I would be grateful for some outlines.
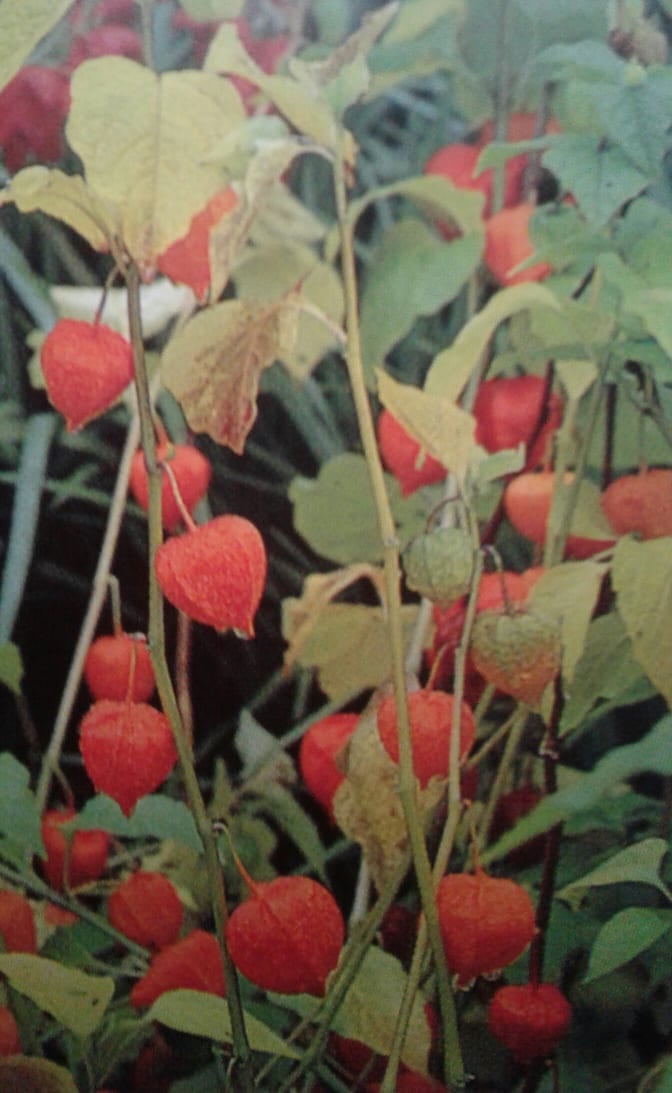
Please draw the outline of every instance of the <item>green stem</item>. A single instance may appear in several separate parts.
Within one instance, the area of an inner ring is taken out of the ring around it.
[[[334,184],[341,245],[341,268],[344,285],[347,339],[346,362],[359,430],[372,487],[383,550],[383,567],[393,684],[395,693],[399,748],[399,791],[410,843],[413,861],[436,969],[440,1006],[444,1032],[446,1083],[460,1089],[464,1083],[464,1071],[457,1029],[456,1011],[439,930],[431,868],[417,805],[417,790],[413,766],[406,694],[401,610],[399,544],[386,490],[363,370],[359,330],[357,284],[354,251],[353,227],[348,217],[345,166],[342,156],[337,156],[334,166]]]
[[[499,0],[498,23],[498,43],[495,103],[495,116],[494,137],[495,141],[507,141],[509,101],[508,42],[509,32],[508,9],[510,0]],[[504,195],[505,165],[500,163],[494,168],[491,208],[493,214],[503,207]]]
[[[215,930],[221,953],[232,1032],[234,1052],[239,1065],[240,1089],[247,1093],[253,1089],[250,1048],[246,1032],[238,979],[225,942],[227,911],[223,874],[219,864],[216,842],[196,774],[189,744],[184,729],[166,658],[163,601],[154,570],[154,557],[163,540],[161,520],[161,471],[156,458],[151,400],[145,364],[140,301],[140,280],[137,268],[132,262],[125,271],[128,293],[129,327],[133,352],[135,380],[141,427],[141,442],[148,476],[149,496],[148,528],[149,532],[149,647],[161,704],[169,721],[174,740],[188,804],[203,844]]]
[[[54,890],[31,873],[23,873],[14,870],[0,862],[0,877],[18,888],[25,888],[36,896],[74,914],[106,934],[130,953],[144,961],[148,958],[148,951],[112,927],[107,918],[92,911],[74,897]]]

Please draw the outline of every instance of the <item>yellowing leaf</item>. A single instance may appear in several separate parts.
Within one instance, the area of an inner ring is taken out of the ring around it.
[[[283,603],[283,636],[289,645],[284,658],[285,669],[290,668],[300,654],[301,649],[326,606],[343,591],[357,581],[364,578],[369,579],[376,589],[381,600],[384,596],[384,582],[382,570],[367,564],[360,564],[345,567],[328,574],[311,574],[305,579],[301,598],[288,598]]]
[[[115,211],[91,191],[81,177],[66,175],[61,171],[40,166],[32,166],[19,171],[0,193],[0,205],[12,201],[21,212],[27,213],[39,210],[62,221],[84,238],[95,250],[104,251],[108,249],[108,240],[116,231]]]
[[[399,1000],[403,995],[408,977],[398,959],[376,946],[370,946],[365,953],[354,980],[331,1026],[340,1035],[366,1043],[381,1055],[390,1055],[399,1007]],[[402,1062],[416,1073],[427,1075],[432,1035],[424,1008],[422,993],[416,993],[405,1041],[401,1054]]]
[[[24,953],[2,953],[0,957],[0,972],[5,975],[13,988],[28,997],[39,1007],[52,1015],[69,1030],[81,1037],[90,1035],[99,1024],[114,994],[114,982],[110,977],[90,976],[75,968],[66,967],[56,961]]]
[[[73,0],[21,0],[20,5],[14,0],[0,0],[0,89],[8,83],[22,65],[37,44],[52,28],[71,4]]]
[[[0,1087],[4,1093],[77,1093],[77,1089],[69,1072],[62,1067],[45,1059],[25,1057],[23,1054],[0,1059]]]
[[[346,109],[361,98],[369,88],[370,76],[365,57],[374,43],[387,28],[396,15],[400,5],[397,0],[364,16],[358,29],[327,56],[326,60],[307,62],[292,58],[289,63],[290,72],[316,97],[323,96],[340,120]]]
[[[218,299],[227,283],[233,266],[252,231],[255,219],[267,200],[277,189],[279,178],[295,157],[310,150],[310,146],[294,138],[265,142],[248,163],[244,178],[237,186],[239,200],[235,208],[210,231],[209,249],[211,276],[211,298]]]
[[[602,581],[609,566],[588,560],[581,562],[569,562],[548,569],[535,584],[528,598],[531,605],[559,620],[561,627],[562,657],[562,673],[565,686],[570,685],[577,664],[584,650],[591,618],[597,601]]]
[[[251,58],[240,41],[235,25],[228,23],[221,26],[211,43],[204,65],[206,71],[242,77],[255,84],[271,101],[279,112],[301,133],[327,148],[336,150],[341,131],[331,111],[324,101],[316,98],[314,92],[302,86],[300,82],[290,77],[284,76],[267,75]]]
[[[23,675],[23,664],[19,648],[13,642],[1,642],[0,647],[0,684],[10,689],[13,694],[20,695]]]
[[[230,82],[206,73],[194,71],[167,72],[160,75],[125,57],[104,57],[82,63],[73,74],[71,86],[72,104],[66,130],[68,140],[83,162],[86,180],[98,197],[116,208],[123,242],[140,266],[149,270],[168,245],[185,235],[192,218],[225,183],[220,166],[206,161],[213,144],[241,122],[245,115],[240,98]]]
[[[271,301],[283,295],[300,283],[303,298],[319,309],[334,323],[340,323],[343,313],[343,293],[340,277],[332,267],[320,261],[311,247],[290,243],[277,242],[268,246],[255,248],[236,266],[234,279],[239,297],[262,301]],[[335,345],[335,338],[324,322],[311,315],[301,314],[298,321],[296,344],[283,361],[292,376],[300,381],[306,378],[330,346]]]
[[[619,540],[615,551],[612,568],[612,581],[617,597],[617,608],[632,643],[634,655],[648,676],[672,707],[672,627],[669,622],[672,617],[672,538],[660,538],[640,543],[625,536]]]
[[[164,993],[153,1004],[148,1015],[148,1020],[156,1021],[177,1031],[208,1038],[218,1043],[232,1041],[231,1023],[228,1004],[226,1000],[198,991],[181,989]],[[289,1046],[261,1021],[246,1012],[245,1023],[249,1042],[253,1050],[288,1058],[299,1058],[299,1053]]]
[[[343,758],[344,780],[334,794],[333,807],[336,821],[347,836],[359,844],[375,885],[379,889],[383,887],[388,877],[398,866],[400,857],[408,847],[407,829],[399,792],[399,769],[384,749],[377,730],[376,713],[379,696],[375,696],[359,720],[345,748]],[[445,780],[432,778],[424,790],[417,790],[417,802],[420,813],[425,813],[435,806],[445,793]]]
[[[298,664],[305,668],[316,668],[319,686],[331,700],[340,701],[364,690],[376,687],[389,677],[391,669],[388,625],[382,608],[353,604],[330,603],[324,609],[303,645],[297,658]],[[417,613],[415,605],[402,608],[405,640],[410,637]]]
[[[475,418],[450,400],[431,395],[414,386],[399,383],[382,370],[377,370],[378,394],[383,404],[418,441],[423,449],[440,462],[462,481],[465,476],[470,457],[475,450]]]
[[[457,399],[472,373],[479,363],[491,337],[500,323],[520,311],[537,306],[559,307],[551,291],[542,285],[526,283],[503,289],[494,295],[482,310],[464,326],[451,346],[438,354],[434,359],[426,377],[424,388],[426,392],[448,399]]]
[[[326,228],[320,219],[303,204],[280,180],[276,180],[265,192],[263,202],[260,206],[250,232],[250,239],[255,246],[259,247],[287,242],[292,245],[307,245],[320,243],[325,236]]]
[[[200,312],[187,322],[168,343],[161,359],[161,370],[165,385],[181,405],[190,427],[197,433],[206,433],[220,444],[225,444],[240,454],[257,415],[257,394],[260,374],[276,360],[291,350],[296,332],[297,309],[290,298],[267,305],[235,300],[228,300]]]

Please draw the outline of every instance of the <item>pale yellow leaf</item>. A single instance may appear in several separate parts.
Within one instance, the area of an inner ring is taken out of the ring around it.
[[[464,326],[450,347],[442,351],[434,358],[426,378],[424,388],[427,393],[451,400],[457,399],[474,371],[478,366],[491,338],[500,323],[520,311],[542,305],[558,308],[558,304],[550,289],[538,284],[527,283],[503,289],[494,295],[480,312]]]
[[[256,218],[268,198],[276,189],[278,180],[294,158],[309,151],[309,146],[292,137],[287,139],[268,142],[262,146],[248,164],[244,179],[237,186],[238,202],[233,211],[212,228],[209,238],[209,251],[211,275],[211,297],[216,300],[221,294],[229,279],[231,271],[251,233]]]
[[[193,217],[225,183],[220,166],[207,162],[207,156],[214,143],[244,119],[244,109],[233,84],[208,73],[184,70],[158,74],[127,58],[113,56],[87,61],[77,68],[71,82],[72,105],[66,129],[67,139],[82,160],[87,182],[99,197],[116,208],[124,245],[143,269],[151,269],[157,256],[171,243],[185,235]]]
[[[77,1093],[77,1088],[68,1070],[49,1060],[18,1055],[0,1059],[0,1087],[4,1093]]]
[[[672,538],[661,538],[640,542],[625,536],[618,541],[612,565],[612,581],[617,597],[617,608],[632,644],[634,656],[671,707],[672,700]]]
[[[253,83],[269,98],[280,114],[284,116],[294,128],[320,145],[335,151],[339,140],[341,130],[329,107],[296,80],[288,76],[266,75],[247,53],[239,38],[237,30],[233,23],[225,23],[219,29],[211,43],[205,61],[204,67],[206,71],[242,77]]]
[[[51,30],[71,4],[73,0],[19,0],[0,0],[0,89],[4,87],[16,73],[41,39]]]
[[[563,683],[567,689],[571,683],[575,669],[584,649],[590,623],[608,565],[588,560],[579,562],[567,562],[547,570],[535,584],[528,598],[529,604],[559,621],[561,629]]]
[[[236,300],[229,300],[201,311],[181,327],[168,343],[162,356],[161,369],[164,383],[180,404],[191,428],[196,432],[205,432],[217,442],[228,446],[240,454],[257,414],[256,400],[260,373],[291,349],[296,331],[297,309],[291,297],[268,305]]]
[[[469,461],[476,448],[474,437],[476,424],[474,417],[449,400],[428,394],[419,388],[398,382],[381,370],[376,370],[379,396],[383,404],[410,434],[417,439],[423,449],[440,462],[460,480],[464,479]]]
[[[68,225],[90,244],[95,250],[104,251],[108,249],[110,237],[117,233],[118,227],[114,208],[92,192],[81,177],[68,175],[59,170],[38,166],[31,166],[19,171],[0,193],[0,205],[11,202],[24,214],[40,210]]]
[[[337,702],[364,690],[377,687],[391,674],[391,664],[388,622],[382,608],[353,604],[330,603],[325,607],[302,647],[297,662],[302,668],[316,668],[319,685],[329,698]],[[408,605],[402,609],[405,642],[410,638],[417,614],[417,607]]]
[[[286,670],[290,668],[299,656],[302,648],[325,607],[343,591],[357,581],[365,578],[371,581],[378,593],[379,599],[384,600],[384,582],[382,570],[367,563],[350,565],[327,574],[311,574],[304,580],[301,598],[288,598],[283,603],[283,636],[289,647],[285,653],[284,664]]]

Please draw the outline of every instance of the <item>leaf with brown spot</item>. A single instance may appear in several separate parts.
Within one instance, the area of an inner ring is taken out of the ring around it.
[[[185,324],[168,343],[162,357],[161,367],[164,383],[180,404],[191,429],[197,432],[205,432],[214,440],[241,454],[257,413],[256,402],[260,373],[293,348],[298,316],[298,294],[292,293],[268,305],[247,301],[229,300],[200,312]]]

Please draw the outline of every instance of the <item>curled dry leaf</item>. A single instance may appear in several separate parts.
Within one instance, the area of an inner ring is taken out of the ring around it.
[[[407,847],[407,830],[398,787],[399,769],[387,753],[380,739],[376,718],[379,695],[376,700],[362,716],[339,759],[344,769],[344,779],[333,796],[333,810],[336,821],[347,836],[360,845],[375,886],[380,890]],[[420,815],[426,815],[433,809],[445,793],[445,780],[433,777],[423,789],[419,789],[417,798]]]

